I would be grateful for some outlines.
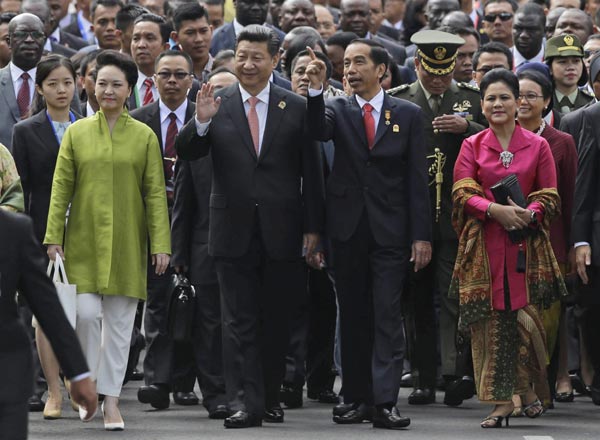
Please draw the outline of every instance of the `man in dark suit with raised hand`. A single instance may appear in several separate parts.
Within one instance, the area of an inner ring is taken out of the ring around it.
[[[71,379],[71,394],[74,400],[85,408],[90,416],[95,413],[97,405],[97,397],[84,356],[74,331],[65,315],[52,282],[45,272],[45,259],[38,242],[34,235],[31,220],[26,216],[9,213],[0,208],[0,241],[3,251],[0,255],[0,332],[3,336],[0,340],[0,434],[3,438],[14,440],[23,440],[27,438],[28,409],[28,400],[33,391],[33,376],[31,344],[28,332],[19,316],[15,296],[17,289],[26,299],[47,336],[58,359],[65,377]]]
[[[335,423],[348,424],[372,421],[375,428],[400,429],[410,425],[410,419],[400,415],[396,405],[401,377],[404,349],[400,300],[409,261],[415,262],[414,270],[418,271],[428,264],[431,256],[431,233],[426,158],[422,148],[424,137],[421,110],[415,105],[386,95],[380,85],[389,61],[388,52],[378,43],[365,39],[356,39],[346,48],[344,56],[344,76],[354,96],[333,98],[325,105],[322,91],[326,76],[326,65],[310,51],[312,60],[305,70],[310,82],[307,116],[310,132],[316,139],[323,141],[332,139],[336,146],[332,170],[327,183],[327,234],[331,238],[340,316],[344,400],[346,405],[334,408]]]
[[[211,154],[213,169],[212,193],[210,199],[209,254],[214,257],[221,293],[225,382],[229,408],[233,414],[223,422],[227,428],[243,428],[261,425],[262,421],[283,422],[283,411],[279,403],[279,392],[284,372],[284,363],[289,337],[289,313],[296,296],[295,289],[303,289],[304,273],[301,257],[303,247],[307,260],[312,257],[323,222],[323,182],[318,145],[310,139],[305,126],[305,99],[270,83],[271,74],[279,60],[279,40],[277,34],[265,26],[252,25],[239,32],[236,50],[235,71],[240,83],[221,90],[214,96],[212,85],[204,84],[197,97],[197,117],[183,128],[175,144],[180,159],[193,160]]]

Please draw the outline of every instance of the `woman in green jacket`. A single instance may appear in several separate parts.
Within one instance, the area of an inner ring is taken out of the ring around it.
[[[147,252],[149,247],[155,271],[162,275],[169,264],[170,236],[161,151],[156,136],[150,128],[130,117],[124,105],[137,81],[137,67],[129,58],[115,51],[108,50],[99,55],[97,61],[96,94],[101,110],[93,116],[76,122],[67,129],[62,141],[55,170],[45,241],[50,259],[54,259],[57,253],[64,257],[69,281],[78,287],[76,330],[88,362],[92,376],[96,379],[98,392],[106,396],[102,408],[106,430],[123,430],[125,425],[118,409],[118,400],[126,369],[129,346],[138,300],[146,297]]]

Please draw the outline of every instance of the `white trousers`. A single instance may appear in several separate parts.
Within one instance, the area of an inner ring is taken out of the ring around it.
[[[96,385],[98,393],[119,398],[127,366],[131,339],[138,299],[119,295],[102,295],[91,293],[79,293],[77,297],[77,311],[76,332],[88,364],[93,379],[97,381]]]

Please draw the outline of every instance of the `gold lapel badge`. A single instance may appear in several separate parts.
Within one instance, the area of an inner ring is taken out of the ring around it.
[[[278,105],[279,108],[283,110],[284,108],[285,110],[286,105],[285,101],[280,101]]]
[[[394,133],[398,133],[399,131],[399,126],[398,124],[394,124],[392,128],[392,129]]]
[[[384,114],[385,120],[385,125],[390,125],[391,113],[391,111],[389,110],[385,110]]]

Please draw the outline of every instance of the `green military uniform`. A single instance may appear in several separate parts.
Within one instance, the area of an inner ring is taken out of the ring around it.
[[[409,396],[409,404],[432,403],[427,390],[435,387],[436,369],[436,333],[433,300],[435,292],[439,292],[442,305],[440,320],[442,355],[442,373],[448,377],[462,376],[463,372],[457,373],[457,358],[455,341],[458,313],[458,304],[448,299],[447,294],[458,245],[457,236],[451,224],[452,202],[451,195],[454,165],[464,139],[484,129],[487,124],[481,110],[481,99],[477,88],[467,84],[452,82],[448,89],[437,98],[427,91],[419,79],[413,83],[388,90],[389,95],[407,100],[420,106],[422,110],[425,136],[425,148],[427,153],[430,179],[430,199],[433,216],[433,257],[429,266],[417,273],[411,272],[405,291],[407,318],[408,347],[413,376],[418,369],[414,392]],[[430,75],[450,76],[455,68],[457,48],[464,44],[463,39],[455,35],[437,31],[422,31],[413,35],[412,41],[417,45],[417,57],[422,68]],[[458,114],[469,122],[465,132],[461,134],[441,132],[433,128],[432,122],[437,116]]]
[[[572,34],[563,34],[565,35],[556,36],[549,39],[546,44],[544,58],[546,63],[550,69],[554,58],[563,57],[580,57],[583,61],[584,53],[583,46],[577,36]],[[585,106],[596,99],[588,90],[580,89],[576,89],[570,95],[565,95],[556,88],[553,103],[553,109],[563,114],[565,114]],[[578,86],[585,86],[587,82],[587,69],[583,65],[582,75],[578,82]]]

